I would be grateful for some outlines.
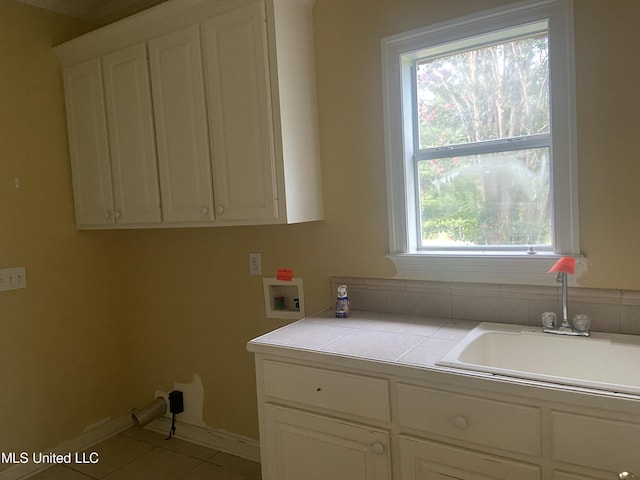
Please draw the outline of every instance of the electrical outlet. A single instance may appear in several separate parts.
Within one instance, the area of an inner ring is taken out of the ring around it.
[[[14,268],[0,269],[0,291],[5,291],[18,289],[22,289],[27,287],[26,275],[26,271],[24,267],[16,267]]]
[[[13,289],[26,288],[26,272],[24,267],[18,267],[10,269],[9,281]]]
[[[249,273],[252,275],[261,275],[261,253],[249,253]]]

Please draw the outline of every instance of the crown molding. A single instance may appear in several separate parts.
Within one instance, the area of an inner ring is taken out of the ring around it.
[[[155,6],[169,0],[16,0],[16,1],[88,21],[102,25],[108,24],[139,12],[145,9]],[[316,0],[296,0],[311,7],[313,7]]]
[[[16,0],[22,3],[49,10],[66,15],[91,21],[96,21],[95,14],[97,0]]]
[[[129,16],[143,10],[159,4],[167,0],[102,0],[96,2],[95,12],[96,20],[104,24]]]
[[[105,24],[125,17],[160,3],[165,0],[16,0],[22,3],[27,4],[77,18],[101,24]]]

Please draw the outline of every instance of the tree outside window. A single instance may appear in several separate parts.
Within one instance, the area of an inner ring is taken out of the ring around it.
[[[521,37],[468,49],[431,55],[429,49],[413,61],[414,87],[414,157],[417,181],[419,248],[433,248],[489,246],[533,246],[538,249],[551,248],[552,238],[551,219],[549,61],[547,31],[541,31]]]

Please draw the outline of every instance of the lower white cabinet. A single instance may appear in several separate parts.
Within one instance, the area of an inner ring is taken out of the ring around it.
[[[640,472],[640,417],[632,420],[624,419],[602,418],[576,414],[566,411],[551,411],[553,441],[553,459],[575,467],[591,469],[593,478],[616,478],[616,476],[597,474],[596,471],[611,472]]]
[[[261,457],[264,480],[356,480],[360,479],[437,480],[616,480],[620,471],[636,472],[640,470],[640,400],[539,385],[526,385],[398,365],[390,363],[382,374],[379,363],[360,359],[355,364],[330,356],[323,362],[318,352],[305,361],[305,352],[291,351],[292,358],[268,354],[269,348],[262,345],[256,353],[256,364],[260,426]]]
[[[389,390],[388,380],[336,371],[306,367],[298,365],[269,361],[265,361],[262,365],[262,377],[265,394],[272,399],[287,402],[294,402],[320,410],[330,410],[343,415],[350,415],[363,417],[369,421],[390,421]]]
[[[265,405],[263,410],[265,430],[264,454],[271,460],[267,464],[266,478],[284,480],[390,480],[389,435],[386,431],[324,416],[313,414],[273,405]]]
[[[494,480],[501,479],[540,480],[540,467],[499,457],[470,451],[431,441],[401,436],[399,441],[401,478],[407,480],[449,480],[453,479],[466,480]]]
[[[554,472],[553,480],[597,480],[593,477],[589,477],[582,475],[563,472],[557,471],[559,472]],[[614,480],[617,480],[619,477],[609,475],[606,478]]]
[[[429,436],[442,437],[475,445],[479,448],[495,448],[506,451],[537,457],[540,453],[540,408],[472,395],[451,393],[444,390],[425,388],[401,383],[397,386],[398,396],[397,408],[399,424],[406,430],[416,430]]]

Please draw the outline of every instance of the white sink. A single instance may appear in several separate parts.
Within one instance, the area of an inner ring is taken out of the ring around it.
[[[538,328],[485,322],[478,325],[454,348],[439,361],[437,365],[502,375],[625,393],[640,394],[640,336],[620,334],[592,333],[590,337],[573,337],[544,333]]]

